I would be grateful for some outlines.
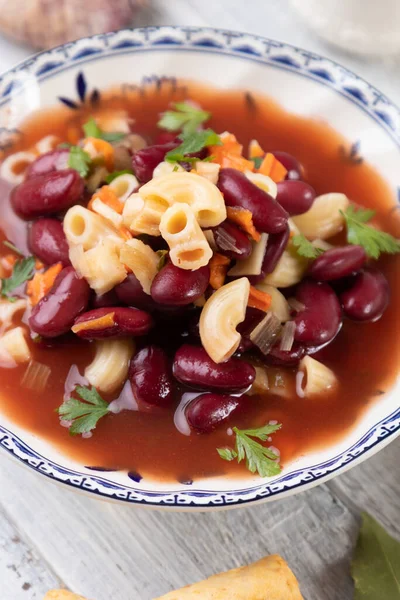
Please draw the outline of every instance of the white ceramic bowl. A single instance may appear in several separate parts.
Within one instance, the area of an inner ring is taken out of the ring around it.
[[[271,40],[234,32],[197,28],[163,27],[121,31],[79,40],[40,54],[22,63],[0,78],[0,146],[6,147],[18,133],[18,127],[22,119],[38,108],[52,106],[62,99],[80,104],[85,95],[97,88],[159,80],[164,77],[189,78],[224,88],[249,89],[267,94],[293,113],[323,118],[352,143],[357,142],[366,160],[377,168],[391,186],[397,198],[400,167],[400,112],[388,99],[372,86],[338,64],[309,52]],[[242,480],[223,478],[165,485],[144,480],[134,481],[124,472],[96,472],[80,465],[60,453],[53,447],[0,415],[0,447],[39,473],[69,486],[104,498],[160,508],[181,509],[214,509],[279,498],[308,488],[344,471],[382,448],[400,433],[400,378],[394,388],[372,405],[340,442],[323,450],[308,454],[287,465],[280,476],[267,481],[250,475]]]

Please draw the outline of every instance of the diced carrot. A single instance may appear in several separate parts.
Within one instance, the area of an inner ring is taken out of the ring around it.
[[[213,154],[213,150],[217,148],[223,148],[225,152],[239,156],[242,156],[243,147],[237,140],[235,135],[228,132],[226,132],[220,135],[220,139],[223,145],[211,146],[211,154]]]
[[[255,228],[253,222],[252,214],[249,210],[239,207],[227,207],[227,218],[231,221],[238,225],[244,231],[256,242],[261,239],[261,235]]]
[[[38,259],[36,259],[35,262],[35,268],[36,270],[40,270],[44,268],[44,263],[43,263]]]
[[[97,138],[89,137],[84,139],[84,148],[87,143],[91,143],[95,150],[104,157],[104,162],[106,167],[109,171],[113,171],[114,167],[114,149],[112,145],[108,142],[104,140]]]
[[[223,146],[213,146],[214,150],[213,153],[210,149],[210,154],[213,158],[212,162],[219,164],[223,168],[233,168],[238,170],[242,172],[254,170],[254,162],[246,159],[242,156],[226,151]]]
[[[89,210],[93,210],[93,203],[95,199],[99,199],[105,204],[111,208],[119,214],[122,214],[124,206],[110,186],[104,185],[99,189],[95,192],[91,198],[87,207]]]
[[[248,302],[248,306],[251,307],[256,308],[260,310],[267,311],[271,305],[271,299],[272,301],[271,295],[258,289],[253,286],[250,286],[250,290]]]
[[[230,263],[230,259],[223,255],[215,252],[209,263],[210,271],[210,278],[209,282],[212,288],[216,290],[223,286],[225,281],[227,271]]]
[[[71,328],[74,333],[78,333],[79,331],[100,330],[115,326],[115,319],[114,321],[115,312],[110,312],[98,318],[80,322],[75,325]]]
[[[249,158],[251,159],[264,157],[265,153],[264,151],[257,140],[254,139],[250,141],[249,146]]]
[[[81,137],[81,127],[76,124],[72,125],[70,125],[67,129],[66,135],[67,141],[73,145],[79,144],[78,143]]]
[[[36,272],[32,280],[27,283],[26,292],[29,297],[31,305],[34,306],[49,292],[52,287],[57,276],[63,268],[61,263],[56,263],[43,272]]]
[[[2,266],[7,270],[12,270],[14,266],[18,259],[14,254],[8,254],[1,258],[1,260]]]
[[[277,183],[283,181],[287,173],[287,169],[276,159],[272,153],[267,153],[264,158],[262,163],[257,172],[270,177],[273,181]]]

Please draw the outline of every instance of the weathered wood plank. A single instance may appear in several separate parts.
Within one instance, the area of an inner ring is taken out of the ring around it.
[[[62,582],[54,573],[50,566],[45,562],[36,549],[15,526],[6,513],[0,509],[0,596],[2,600],[42,600],[43,596],[48,589],[61,586]]]
[[[114,600],[132,597],[149,600],[169,590],[203,578],[217,572],[250,562],[270,553],[279,552],[287,559],[301,581],[306,598],[319,598],[322,590],[328,600],[351,599],[352,585],[349,573],[349,561],[358,525],[358,518],[324,486],[282,501],[234,511],[205,513],[161,513],[105,503],[71,492],[3,460],[0,464],[7,486],[1,485],[0,499],[19,528],[40,547],[41,554],[70,588],[97,600]]]

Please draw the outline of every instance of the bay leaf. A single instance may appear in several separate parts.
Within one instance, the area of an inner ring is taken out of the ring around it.
[[[380,524],[367,513],[362,513],[362,523],[352,562],[351,573],[355,583],[355,591],[354,600],[400,600],[400,542],[390,536]]]

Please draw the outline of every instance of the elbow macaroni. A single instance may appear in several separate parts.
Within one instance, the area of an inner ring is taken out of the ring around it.
[[[0,176],[7,181],[16,185],[21,183],[24,179],[26,169],[30,164],[36,160],[37,156],[35,153],[26,151],[21,151],[10,155],[3,160],[0,166]],[[20,164],[25,164],[25,169],[20,170]]]
[[[173,172],[161,177],[158,177],[141,187],[138,193],[146,205],[150,201],[156,201],[165,210],[176,203],[184,203],[190,205],[200,226],[206,228],[212,227],[216,226],[226,219],[226,209],[223,197],[218,188],[207,179],[195,173],[179,172]]]
[[[343,228],[344,224],[344,218],[339,211],[345,211],[349,205],[349,200],[343,193],[329,193],[320,196],[315,199],[311,207],[307,212],[292,218],[294,223],[305,236],[312,240],[318,238],[324,240],[329,238],[340,232]]]
[[[137,178],[131,174],[125,173],[115,178],[109,185],[111,189],[122,203],[125,203],[127,199],[134,191],[139,185]]]
[[[122,224],[122,216],[119,214],[112,208],[106,204],[98,197],[95,197],[91,204],[92,211],[104,218],[107,222],[108,220],[117,230]]]
[[[268,239],[268,234],[262,233],[259,242],[252,240],[252,251],[249,257],[243,260],[237,261],[235,265],[229,270],[228,275],[241,276],[259,275],[261,273],[263,260],[266,250]]]
[[[151,285],[158,271],[159,257],[155,251],[138,239],[133,239],[128,241],[121,247],[120,254],[120,261],[132,271],[139,281],[145,293],[150,294]]]
[[[25,332],[23,327],[16,327],[3,334],[0,338],[0,358],[3,353],[3,355],[18,364],[24,363],[29,361],[31,357],[31,354],[25,338]]]
[[[237,350],[242,336],[236,330],[237,325],[244,320],[247,306],[250,289],[250,284],[248,279],[244,277],[227,284],[218,289],[207,301],[201,313],[199,327],[201,341],[204,348],[212,360],[218,364],[228,359]]]
[[[120,261],[121,241],[117,241],[111,238],[104,238],[94,247],[85,252],[82,246],[74,246],[70,248],[69,256],[72,264],[78,274],[86,279],[90,287],[99,295],[104,294],[123,281],[127,275],[126,269]]]
[[[39,140],[36,144],[36,148],[39,153],[40,154],[44,154],[51,151],[55,149],[57,145],[60,140],[57,136],[53,135],[48,135]]]
[[[95,356],[91,364],[86,367],[84,375],[92,386],[103,392],[108,393],[114,392],[118,388],[125,382],[128,374],[129,364],[135,349],[134,342],[130,339],[106,339],[96,341],[96,351]]]
[[[170,250],[170,259],[174,265],[186,270],[196,270],[203,266],[207,265],[212,256],[212,251],[203,232],[200,227],[193,211],[189,205],[181,203],[177,203],[167,209],[162,218],[160,224],[160,231],[162,236],[168,243]]]
[[[3,330],[7,329],[11,324],[13,318],[15,314],[27,308],[27,301],[23,299],[19,299],[14,302],[11,302],[7,300],[0,300],[0,329]]]
[[[285,287],[289,287],[300,282],[306,271],[308,264],[308,260],[298,254],[290,245],[283,253],[276,267],[273,272],[267,275],[261,283],[273,286],[278,288]]]
[[[79,205],[75,205],[68,210],[65,216],[63,224],[64,232],[70,246],[82,246],[85,251],[94,248],[100,241],[106,237],[112,237],[117,240],[122,239],[118,232],[101,216]]]
[[[274,286],[263,283],[256,285],[256,288],[270,295],[271,297],[271,304],[269,310],[270,312],[274,313],[281,323],[283,323],[290,320],[290,308],[288,303],[286,299],[282,293]]]
[[[149,198],[146,203],[142,198],[139,193],[134,193],[125,202],[122,215],[124,225],[131,231],[137,233],[142,233],[154,236],[160,236],[160,232],[159,227],[162,216],[168,207],[166,203],[157,198]]]
[[[337,384],[337,379],[333,371],[323,364],[309,356],[306,356],[300,361],[298,375],[303,374],[302,379],[297,381],[298,394],[302,397],[311,397],[333,389]]]

